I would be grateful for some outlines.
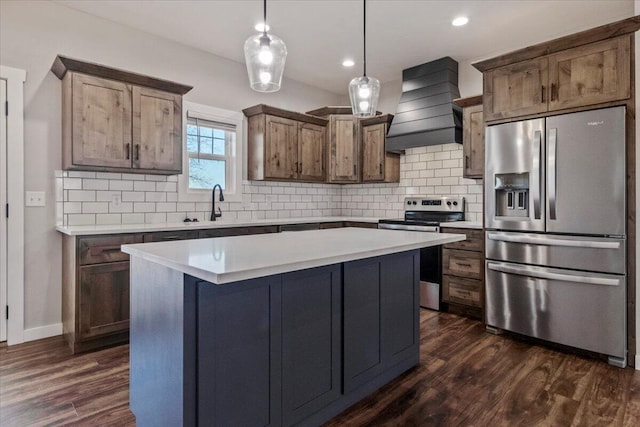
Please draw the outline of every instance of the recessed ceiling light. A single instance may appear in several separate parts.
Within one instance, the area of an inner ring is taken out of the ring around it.
[[[265,23],[259,23],[254,26],[255,30],[261,32],[265,31],[264,24]],[[269,31],[270,29],[269,25],[267,23],[266,27],[266,31]]]
[[[452,21],[452,25],[455,26],[461,26],[466,25],[469,21],[470,20],[466,17],[462,16],[456,18]]]
[[[342,63],[343,66],[346,67],[353,67],[355,64],[354,60],[350,59],[345,59]]]

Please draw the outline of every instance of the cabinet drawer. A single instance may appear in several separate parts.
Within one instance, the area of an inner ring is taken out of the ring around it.
[[[191,230],[189,231],[170,231],[164,232],[146,233],[144,236],[144,243],[155,242],[170,241],[179,240],[194,239],[198,238],[198,230]]]
[[[244,235],[248,235],[272,233],[278,233],[278,226],[256,226],[254,227],[240,227],[224,228],[200,230],[198,234],[198,238],[206,238],[227,237]]]
[[[142,235],[136,234],[130,235],[114,235],[85,237],[79,238],[78,243],[79,264],[83,265],[105,263],[121,261],[128,261],[129,255],[120,251],[120,246],[126,244],[143,243]]]
[[[443,287],[442,298],[444,302],[448,302],[466,305],[476,307],[481,307],[482,280],[467,279],[451,276],[443,275]]]
[[[461,250],[443,249],[443,274],[447,275],[452,275],[466,277],[481,280],[483,277],[483,269],[484,257],[482,253],[478,252],[467,251]]]
[[[319,223],[306,223],[302,224],[288,224],[279,226],[279,230],[280,232],[289,231],[297,231],[316,230],[320,227]]]
[[[466,234],[466,240],[457,242],[450,243],[443,245],[443,248],[448,249],[458,249],[482,252],[484,249],[484,231],[482,230],[452,228],[442,228],[441,232],[445,233],[460,234]]]

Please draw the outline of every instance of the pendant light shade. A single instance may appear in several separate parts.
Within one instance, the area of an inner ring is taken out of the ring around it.
[[[363,0],[364,8],[363,42],[364,46],[364,68],[363,76],[352,79],[349,85],[349,93],[353,115],[357,117],[370,117],[376,114],[380,88],[380,83],[378,79],[366,75],[366,0]]]
[[[265,30],[261,33],[251,36],[245,41],[244,48],[245,58],[251,89],[261,92],[274,92],[280,89],[287,53],[287,49],[282,39],[266,31],[267,26],[266,15],[266,0],[264,0],[264,26]]]

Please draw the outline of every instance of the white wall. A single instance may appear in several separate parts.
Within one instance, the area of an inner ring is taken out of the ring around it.
[[[56,55],[60,54],[195,86],[193,90],[185,96],[185,100],[236,111],[262,102],[283,108],[302,111],[339,103],[342,97],[295,81],[285,80],[281,91],[275,94],[258,94],[249,88],[244,64],[237,63],[47,1],[0,1],[0,64],[27,70],[27,80],[25,87],[25,190],[46,191],[47,206],[43,208],[25,207],[25,329],[60,323],[61,313],[61,238],[55,230],[55,200],[54,171],[61,168],[61,83],[49,70]]]

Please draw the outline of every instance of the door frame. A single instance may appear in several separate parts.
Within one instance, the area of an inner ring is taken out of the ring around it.
[[[27,71],[0,65],[0,78],[7,81],[7,97],[8,103],[7,128],[7,202],[10,208],[7,223],[7,239],[8,243],[7,258],[7,304],[10,308],[7,324],[7,346],[24,342],[24,86]],[[5,315],[3,307],[1,315]]]

